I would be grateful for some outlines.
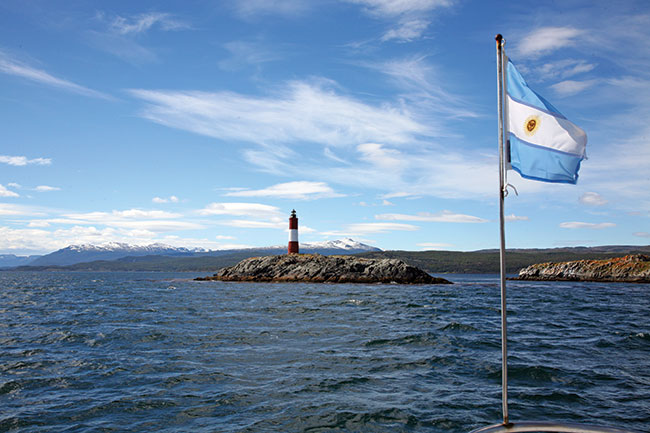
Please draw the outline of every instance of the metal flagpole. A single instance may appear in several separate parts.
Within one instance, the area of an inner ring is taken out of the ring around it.
[[[503,127],[504,123],[503,109],[504,97],[504,68],[503,61],[504,57],[503,48],[505,42],[501,34],[497,34],[495,38],[497,51],[497,70],[498,112],[499,152],[499,200],[500,222],[500,280],[501,302],[501,328],[502,350],[502,402],[503,424],[508,424],[508,392],[507,345],[506,297],[505,263],[505,234],[504,219],[505,177],[504,146],[504,131]]]

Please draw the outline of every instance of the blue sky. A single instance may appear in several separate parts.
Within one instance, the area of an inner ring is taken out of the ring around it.
[[[533,88],[588,133],[587,153],[577,186],[527,181],[510,171],[509,180],[520,194],[507,197],[507,247],[520,248],[650,243],[650,4],[646,1],[596,2],[589,1],[505,2],[438,0],[281,0],[110,2],[5,0],[0,7],[0,253],[46,253],[71,244],[119,242],[134,244],[162,243],[212,249],[286,244],[289,212],[295,207],[300,219],[300,241],[308,242],[348,237],[386,249],[424,250],[429,249],[470,250],[498,247],[498,194],[495,33],[504,34],[507,52]]]

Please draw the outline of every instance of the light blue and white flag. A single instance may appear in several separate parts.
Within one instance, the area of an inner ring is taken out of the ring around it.
[[[529,87],[512,62],[508,59],[506,76],[507,90],[507,112],[510,164],[523,178],[549,182],[576,183],[581,162],[586,156],[587,137],[584,131],[569,121],[553,106]]]

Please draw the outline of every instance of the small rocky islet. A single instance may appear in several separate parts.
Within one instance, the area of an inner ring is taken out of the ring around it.
[[[212,276],[195,278],[199,281],[207,281],[211,280],[222,281],[255,282],[300,282],[333,283],[374,283],[397,284],[453,284],[442,278],[434,277],[421,269],[408,265],[404,261],[396,259],[373,259],[350,256],[325,256],[318,254],[287,254],[281,255],[248,258],[231,267],[225,267]]]
[[[516,280],[559,281],[582,281],[650,283],[650,256],[642,254],[631,254],[623,257],[601,260],[583,260],[555,263],[551,262],[532,265],[520,270]]]

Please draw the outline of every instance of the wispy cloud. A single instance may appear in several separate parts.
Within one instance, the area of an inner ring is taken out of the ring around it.
[[[122,35],[143,33],[151,29],[152,27],[157,26],[164,31],[172,31],[190,28],[190,25],[176,18],[169,13],[153,12],[149,12],[128,17],[118,16],[114,17],[110,23],[110,27],[114,32]]]
[[[588,62],[584,60],[567,59],[545,63],[537,67],[532,71],[543,79],[547,80],[564,79],[580,74],[592,71],[596,66],[596,64]]]
[[[85,96],[111,100],[114,98],[104,93],[88,88],[67,80],[56,77],[41,69],[36,68],[19,61],[12,57],[4,51],[0,50],[0,72],[6,74],[16,76],[30,81],[60,89]]]
[[[598,230],[603,229],[615,227],[617,224],[608,222],[602,223],[598,223],[576,222],[564,222],[559,225],[561,228],[574,229],[594,229]]]
[[[46,185],[40,185],[34,188],[34,190],[38,192],[45,192],[58,191],[62,189],[58,187],[56,187]]]
[[[278,184],[259,190],[243,190],[226,193],[225,196],[242,197],[269,197],[304,200],[310,200],[322,198],[344,197],[344,194],[337,193],[329,186],[323,182],[297,181]]]
[[[168,13],[160,12],[151,12],[131,15],[127,16],[113,15],[98,11],[96,15],[97,20],[103,28],[90,30],[85,34],[89,42],[97,47],[129,62],[137,64],[156,61],[158,57],[156,52],[143,45],[142,41],[148,33],[157,30],[166,32],[184,30],[192,28],[190,24]]]
[[[524,37],[515,45],[514,51],[518,58],[537,58],[543,55],[549,54],[559,49],[577,44],[577,39],[584,34],[583,30],[573,27],[565,26],[567,27],[543,27],[536,29]]]
[[[429,21],[420,19],[402,19],[398,24],[398,26],[390,29],[381,37],[383,41],[397,40],[400,41],[411,41],[420,38],[430,24]]]
[[[415,215],[401,214],[392,213],[375,215],[375,219],[391,221],[393,220],[410,221],[431,222],[454,223],[483,223],[488,222],[488,220],[475,216],[455,213],[447,210],[442,211],[437,213],[421,212]]]
[[[3,163],[14,166],[39,165],[50,165],[52,162],[50,158],[39,158],[29,159],[24,156],[14,156],[0,155],[0,163]]]
[[[432,20],[428,15],[432,10],[449,7],[455,3],[453,0],[401,0],[397,1],[391,0],[347,0],[348,2],[364,6],[364,10],[369,14],[374,17],[390,21],[397,22],[380,38],[384,41],[389,41],[394,40],[400,42],[406,42],[421,38]]]
[[[567,96],[571,96],[579,93],[598,83],[598,80],[593,79],[591,80],[580,81],[570,80],[566,80],[552,85],[551,87],[558,95],[563,97]]]
[[[639,237],[650,238],[650,233],[648,232],[636,232],[632,235]]]
[[[423,55],[414,55],[397,59],[393,59],[378,63],[366,63],[362,65],[389,77],[392,81],[402,92],[400,97],[411,102],[411,107],[431,113],[439,113],[447,116],[460,118],[464,117],[475,118],[480,116],[475,110],[468,108],[473,106],[468,100],[451,92],[448,88],[447,77]]]
[[[333,147],[342,146],[378,139],[391,143],[401,143],[412,142],[416,135],[430,135],[435,132],[432,128],[419,122],[407,111],[399,107],[382,106],[375,107],[335,92],[332,83],[326,80],[318,82],[290,82],[275,95],[264,97],[243,95],[231,92],[163,91],[137,89],[129,91],[132,95],[148,103],[142,113],[143,117],[161,124],[225,140],[235,140],[262,144],[267,143],[316,142]]]
[[[310,8],[311,2],[307,0],[238,0],[234,2],[235,11],[241,18],[250,18],[267,15],[277,15],[289,17],[293,17],[301,15]]]
[[[230,57],[223,60],[219,61],[219,67],[225,70],[235,70],[252,65],[259,65],[270,62],[276,61],[284,57],[281,48],[277,46],[272,47],[268,47],[259,42],[239,41],[233,41],[223,44],[224,48],[230,53]]]

